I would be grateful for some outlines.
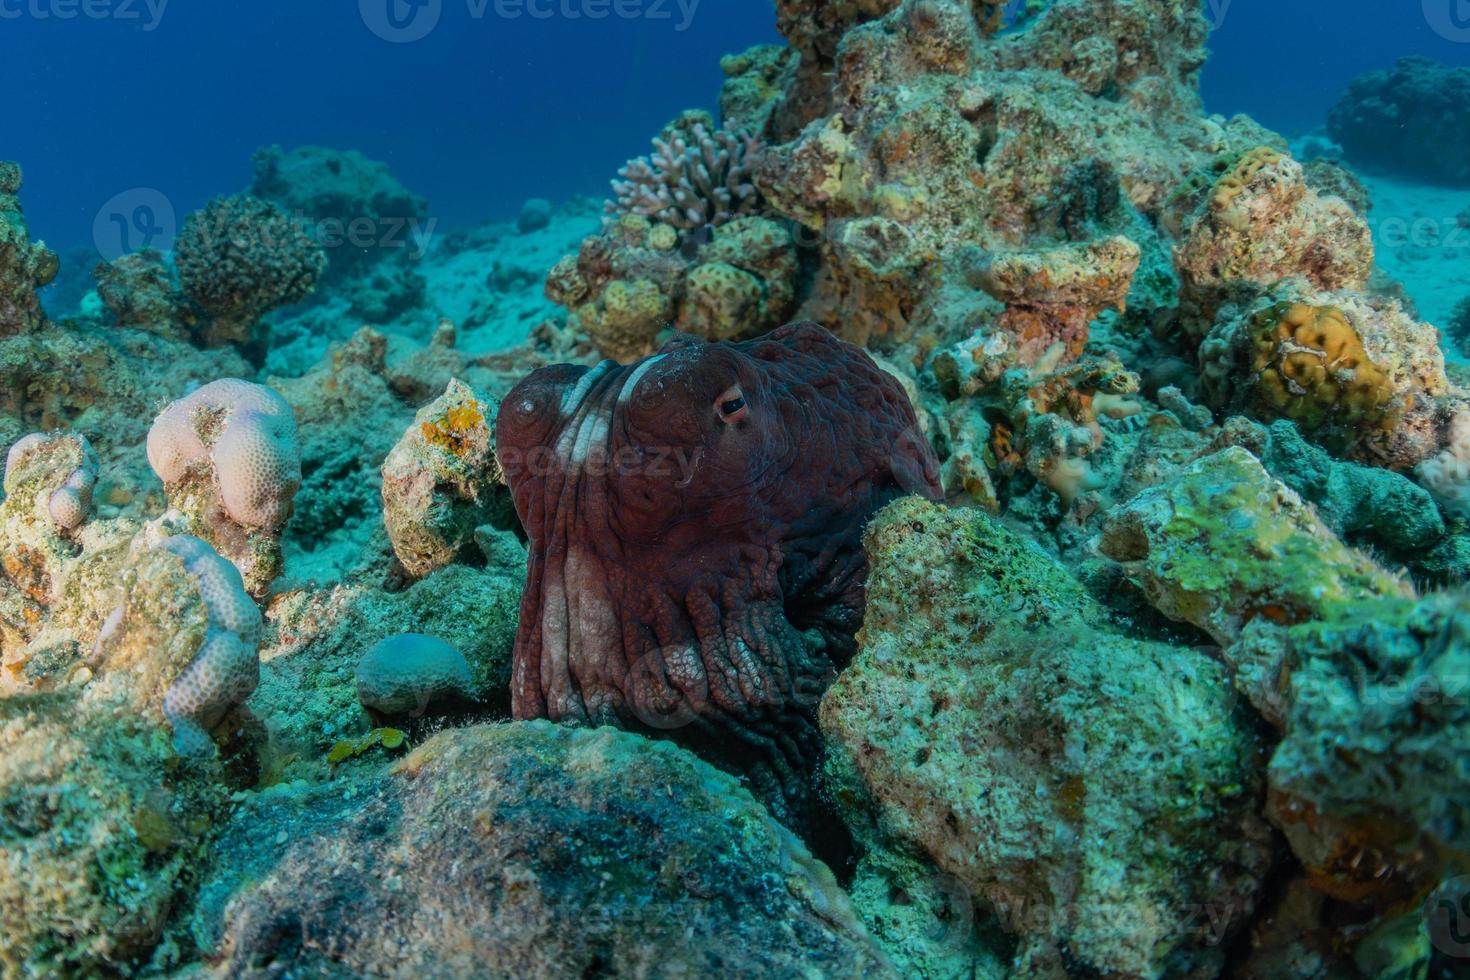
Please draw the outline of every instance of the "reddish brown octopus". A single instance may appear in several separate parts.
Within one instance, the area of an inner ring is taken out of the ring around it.
[[[913,493],[939,498],[938,467],[903,389],[862,351],[813,324],[795,324],[746,343],[712,343],[682,336],[637,364],[560,365],[533,372],[504,399],[497,423],[497,450],[531,547],[511,682],[514,716],[615,725],[678,739],[717,762],[747,774],[757,792],[791,823],[803,824],[820,747],[814,709],[834,674],[851,656],[863,612],[866,565],[860,535],[869,516],[894,498]]]

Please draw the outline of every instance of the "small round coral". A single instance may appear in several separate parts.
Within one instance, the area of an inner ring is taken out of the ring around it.
[[[422,715],[431,703],[452,697],[474,700],[474,683],[470,667],[464,655],[438,638],[410,633],[387,638],[372,647],[356,667],[356,679],[359,701],[366,707],[386,715]]]
[[[216,321],[203,339],[221,344],[248,340],[258,319],[273,309],[303,300],[311,294],[326,267],[326,255],[280,207],[250,196],[217,199],[186,219],[176,246],[175,261],[184,293]]]
[[[223,379],[210,383],[170,405],[155,421],[147,439],[148,458],[155,472],[168,486],[181,482],[199,467],[209,467],[224,509],[231,521],[248,528],[280,529],[290,517],[293,498],[301,482],[300,457],[295,417],[287,402],[271,389],[237,379]]]
[[[98,473],[98,460],[87,440],[79,434],[65,433],[42,434],[36,432],[16,442],[7,453],[4,478],[7,493],[12,493],[36,464],[50,467],[54,477],[43,486],[46,513],[52,525],[59,531],[70,532],[81,526],[89,512]]]
[[[260,679],[258,650],[262,620],[259,610],[245,590],[239,571],[199,538],[183,535],[165,538],[155,546],[178,557],[198,589],[208,613],[208,628],[197,654],[164,694],[162,713],[173,728],[175,750],[185,758],[208,758],[217,752],[209,733],[229,710],[252,694]]]

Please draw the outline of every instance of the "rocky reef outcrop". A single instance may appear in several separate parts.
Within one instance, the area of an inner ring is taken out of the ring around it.
[[[1426,57],[1401,58],[1393,69],[1369,72],[1356,78],[1328,116],[1328,131],[1354,165],[1454,185],[1470,185],[1470,164],[1465,163],[1468,146],[1462,143],[1465,126],[1470,123],[1470,70],[1448,66]],[[1434,152],[1422,152],[1431,145]]]

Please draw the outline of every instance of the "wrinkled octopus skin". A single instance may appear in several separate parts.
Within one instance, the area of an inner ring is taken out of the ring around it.
[[[938,466],[903,389],[862,351],[814,324],[795,324],[746,343],[713,343],[682,336],[635,365],[552,366],[527,376],[502,402],[497,421],[497,453],[530,543],[529,569],[513,663],[512,700],[514,717],[613,725],[680,740],[720,764],[745,772],[756,791],[793,824],[804,823],[820,748],[814,709],[837,669],[851,657],[863,611],[866,562],[860,539],[865,522],[887,502],[910,493],[939,499]]]

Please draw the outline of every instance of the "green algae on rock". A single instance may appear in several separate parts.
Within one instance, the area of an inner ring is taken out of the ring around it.
[[[908,499],[893,504],[875,519],[866,539],[873,568],[861,652],[823,700],[821,718],[832,752],[828,776],[860,843],[869,851],[859,868],[858,894],[881,891],[861,882],[866,874],[891,874],[895,855],[914,855],[953,880],[1013,938],[1012,967],[1051,976],[1067,962],[1102,973],[1145,976],[1219,969],[1219,941],[1248,920],[1270,859],[1267,830],[1258,815],[1257,740],[1220,663],[1199,651],[1129,638],[1109,625],[1107,614],[1064,569],[986,516]],[[927,962],[937,951],[908,943],[908,956]],[[1187,914],[1205,907],[1220,913],[1212,924]]]
[[[1236,641],[1247,624],[1258,618],[1282,625],[1349,614],[1366,600],[1413,595],[1409,582],[1384,570],[1367,556],[1345,545],[1295,492],[1269,475],[1256,457],[1243,448],[1232,447],[1193,463],[1175,479],[1145,492],[1107,518],[1099,545],[1104,554],[1122,563],[1129,576],[1167,616],[1199,626],[1224,646]]]

